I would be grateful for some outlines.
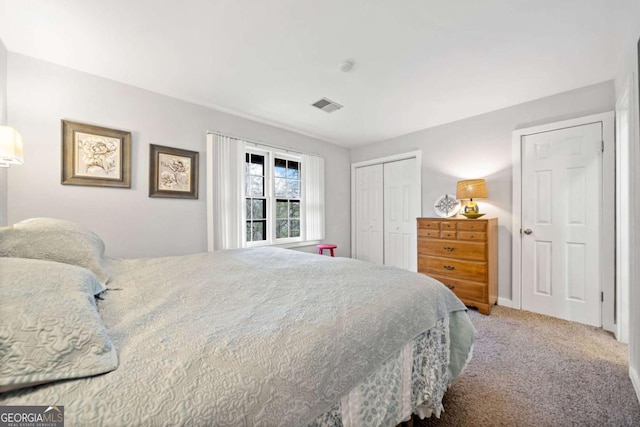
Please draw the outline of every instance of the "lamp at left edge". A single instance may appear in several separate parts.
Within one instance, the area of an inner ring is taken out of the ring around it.
[[[13,164],[22,164],[24,160],[23,157],[23,147],[22,136],[15,128],[8,126],[0,126],[0,167],[8,167]]]

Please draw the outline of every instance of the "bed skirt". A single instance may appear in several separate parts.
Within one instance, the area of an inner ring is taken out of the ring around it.
[[[435,326],[417,337],[384,363],[364,381],[355,387],[333,407],[307,426],[312,427],[356,427],[393,426],[410,419],[414,412],[423,418],[433,415],[439,416],[443,410],[442,399],[448,387],[455,378],[450,378],[453,371],[457,377],[464,367],[450,367],[450,317],[438,321]]]

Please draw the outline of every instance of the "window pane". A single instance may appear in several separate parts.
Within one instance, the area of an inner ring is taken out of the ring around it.
[[[265,222],[263,221],[257,221],[252,223],[252,235],[253,239],[251,240],[255,241],[266,240],[266,234],[264,233],[265,227],[264,228]]]
[[[286,160],[276,158],[275,160],[274,175],[275,177],[284,178],[286,177]]]
[[[250,174],[254,176],[264,176],[264,171],[262,166],[261,165],[257,165],[252,163],[250,166]]]
[[[277,220],[276,223],[276,238],[285,238],[289,237],[289,230],[288,221],[286,220]]]
[[[299,162],[293,161],[289,161],[288,164],[287,174],[287,178],[292,179],[300,179]]]
[[[248,175],[246,175],[245,178],[244,186],[245,196],[251,196],[251,177]]]
[[[266,216],[266,205],[265,200],[259,199],[254,199],[253,202],[253,208],[252,210],[254,219],[264,219]]]
[[[252,175],[259,176],[264,176],[264,163],[265,159],[264,156],[260,155],[252,154],[251,157],[250,172]]]
[[[300,202],[296,201],[290,201],[289,208],[289,217],[292,218],[300,218]]]
[[[290,223],[290,237],[300,237],[300,221],[298,220],[291,220]]]
[[[296,198],[300,198],[300,181],[294,180],[288,180],[287,193],[287,197]]]
[[[251,195],[260,197],[264,196],[264,178],[255,176],[251,176]]]
[[[253,241],[252,240],[252,236],[251,232],[252,228],[251,225],[251,221],[247,221],[246,224],[246,238],[247,242]]]
[[[252,203],[251,199],[246,199],[246,219],[249,220],[251,219],[252,211]]]
[[[286,200],[277,200],[276,203],[276,218],[280,219],[284,219],[288,218],[288,201]]]
[[[287,192],[286,187],[287,180],[282,178],[275,178],[274,180],[275,190],[274,188],[275,194],[275,196],[281,197],[285,196],[286,197],[287,196]]]

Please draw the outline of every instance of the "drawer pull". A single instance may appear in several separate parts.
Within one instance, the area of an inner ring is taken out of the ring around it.
[[[448,252],[452,252],[455,248],[451,247],[443,247],[444,250]]]
[[[444,265],[443,268],[450,271],[455,269],[455,267],[453,266],[448,265]]]

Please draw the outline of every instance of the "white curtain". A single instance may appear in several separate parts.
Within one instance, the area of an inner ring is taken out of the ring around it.
[[[243,211],[244,192],[242,186],[245,149],[245,142],[234,138],[210,133],[207,137],[207,155],[208,171],[212,171],[208,177],[208,243],[209,251],[240,248],[243,241],[244,223],[241,218]]]
[[[324,158],[310,155],[302,155],[303,190],[305,218],[305,239],[309,241],[314,240],[323,240],[325,236],[325,227],[324,216],[325,212],[324,205],[325,196],[324,189]]]

